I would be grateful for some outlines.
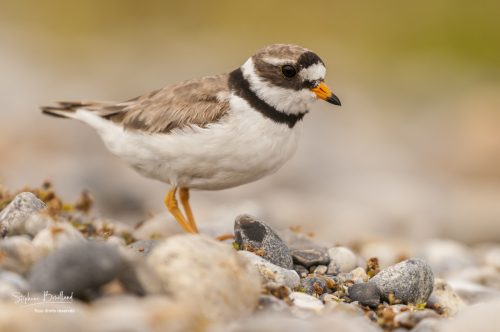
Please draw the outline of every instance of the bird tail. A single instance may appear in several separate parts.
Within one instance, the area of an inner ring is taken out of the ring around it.
[[[77,110],[81,108],[84,108],[91,105],[90,103],[78,102],[57,102],[56,106],[41,106],[42,113],[48,115],[56,117],[65,118],[73,118]]]
[[[42,113],[52,116],[56,117],[65,118],[75,118],[77,111],[81,109],[87,111],[94,112],[98,115],[105,118],[120,112],[122,111],[124,107],[110,102],[98,102],[65,101],[61,102],[57,102],[55,106],[41,106]]]

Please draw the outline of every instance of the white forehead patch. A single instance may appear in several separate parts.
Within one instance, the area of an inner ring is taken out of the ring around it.
[[[326,69],[322,63],[317,63],[303,69],[298,74],[305,80],[313,81],[318,80],[324,79],[326,74]]]
[[[267,63],[273,65],[278,66],[292,63],[293,61],[290,59],[286,59],[268,56],[269,57],[263,57],[262,60]]]

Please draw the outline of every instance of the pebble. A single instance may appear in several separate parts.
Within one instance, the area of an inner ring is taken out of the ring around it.
[[[492,248],[489,248],[484,254],[484,261],[487,265],[497,269],[500,270],[500,246],[496,246]]]
[[[406,311],[396,314],[394,318],[394,322],[398,325],[407,329],[411,329],[415,327],[420,321],[427,319],[438,319],[440,316],[433,310],[427,309],[423,309],[425,310],[420,310]]]
[[[50,255],[41,260],[34,265],[29,277],[29,282],[33,290],[42,292],[47,291],[53,294],[57,294],[61,291],[68,295],[74,293],[75,297],[86,299],[95,297],[102,286],[116,278],[122,271],[124,267],[124,262],[116,247],[102,243],[89,241],[89,242],[72,244],[56,250]]]
[[[330,259],[328,255],[327,250],[323,248],[312,248],[310,249],[291,249],[291,253],[294,263],[301,265],[308,268],[314,265],[324,265],[329,263]]]
[[[41,231],[35,236],[32,242],[35,247],[42,251],[42,253],[47,254],[57,249],[67,245],[71,245],[79,243],[81,244],[86,242],[86,240],[80,232],[74,227],[70,224],[66,222],[60,222],[54,224],[48,228]]]
[[[236,218],[234,227],[235,241],[239,246],[240,249],[257,253],[260,256],[274,264],[287,269],[293,269],[293,261],[289,249],[273,229],[263,222],[250,215],[241,215]]]
[[[449,279],[448,282],[450,285],[463,301],[468,305],[473,304],[480,302],[489,301],[493,299],[500,298],[500,291],[496,289],[489,287],[484,286],[470,281],[458,279]]]
[[[311,276],[303,279],[300,282],[301,287],[304,289],[307,294],[320,296],[321,295],[327,291],[327,286],[326,281],[322,278],[320,278]]]
[[[454,316],[461,310],[465,307],[465,303],[445,280],[443,279],[436,278],[434,282],[433,292],[431,294],[426,305],[430,308],[438,308],[437,307],[445,309],[447,314],[450,316]]]
[[[127,248],[134,252],[135,252],[142,256],[148,256],[155,247],[161,241],[157,240],[139,240],[135,242],[134,242],[127,246]]]
[[[346,273],[351,271],[357,267],[357,258],[356,254],[349,249],[345,247],[335,247],[328,249],[328,254],[330,258],[330,262],[328,266],[328,274],[335,275],[341,273]]]
[[[358,283],[351,286],[348,290],[348,294],[349,298],[353,301],[358,301],[360,304],[374,308],[380,304],[380,300],[381,296],[380,291],[377,286],[373,283]]]
[[[419,258],[412,258],[391,266],[383,270],[373,277],[369,282],[376,284],[380,291],[382,299],[389,302],[392,293],[396,301],[400,301],[405,304],[410,303],[417,304],[426,302],[433,289],[434,281],[433,273],[429,265],[423,260]]]
[[[35,247],[27,236],[12,236],[0,240],[0,268],[6,270],[12,271],[21,274],[27,273],[35,262],[42,256],[42,253]]]
[[[288,311],[289,309],[289,305],[282,300],[281,300],[274,296],[270,295],[261,295],[259,299],[258,310],[262,311],[273,312],[281,312]]]
[[[279,266],[275,265],[259,256],[251,252],[245,251],[238,251],[237,254],[242,257],[243,257],[256,267],[262,279],[265,283],[270,282],[276,283],[278,285],[289,287],[290,289],[294,289],[300,285],[300,278],[296,271],[283,268]]]
[[[26,279],[20,275],[16,273],[9,271],[0,270],[0,299],[7,300],[11,300],[15,294],[24,294],[29,291],[29,285]]]
[[[369,277],[366,272],[364,268],[360,267],[356,268],[350,272],[352,279],[355,283],[359,283],[366,282],[369,280]]]
[[[259,274],[256,268],[246,259],[237,254],[231,246],[202,235],[185,234],[173,236],[159,243],[152,251],[147,258],[147,262],[153,267],[162,282],[165,289],[172,297],[176,301],[198,308],[207,322],[214,321],[226,321],[250,314],[257,307],[261,289],[261,284]]]
[[[325,265],[318,265],[314,270],[313,272],[314,274],[323,275],[327,273],[328,267]]]
[[[31,192],[22,192],[15,196],[13,200],[0,212],[0,236],[4,237],[8,235],[24,234],[25,230],[25,222],[32,214],[38,212],[46,207],[45,203],[40,200]]]
[[[309,270],[304,267],[300,265],[294,265],[294,267],[293,269],[298,273],[300,277],[305,277],[309,274]]]
[[[301,292],[292,292],[289,296],[289,297],[293,302],[293,303],[296,308],[310,310],[318,312],[322,310],[324,307],[324,305],[322,301],[315,297]]]

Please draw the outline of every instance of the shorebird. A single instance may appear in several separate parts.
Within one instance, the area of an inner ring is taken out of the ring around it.
[[[107,148],[144,176],[162,181],[172,186],[165,198],[165,205],[185,232],[197,233],[198,229],[189,202],[189,189],[216,190],[229,188],[252,182],[277,171],[293,154],[296,149],[300,124],[312,103],[319,98],[340,107],[340,101],[324,82],[326,71],[325,64],[318,55],[303,47],[289,44],[273,44],[263,48],[246,60],[243,65],[229,73],[189,80],[171,85],[124,102],[59,102],[57,106],[42,107],[43,113],[60,117],[77,119],[93,127],[101,137]],[[177,191],[185,213],[180,210],[176,196]]]

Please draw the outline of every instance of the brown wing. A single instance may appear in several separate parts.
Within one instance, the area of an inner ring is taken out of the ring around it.
[[[229,106],[227,98],[229,94],[228,75],[219,75],[182,82],[175,84],[117,105],[110,106],[109,114],[104,116],[112,121],[119,123],[127,130],[139,130],[151,133],[167,133],[176,128],[180,128],[191,125],[196,125],[202,127],[217,121],[227,113]]]

